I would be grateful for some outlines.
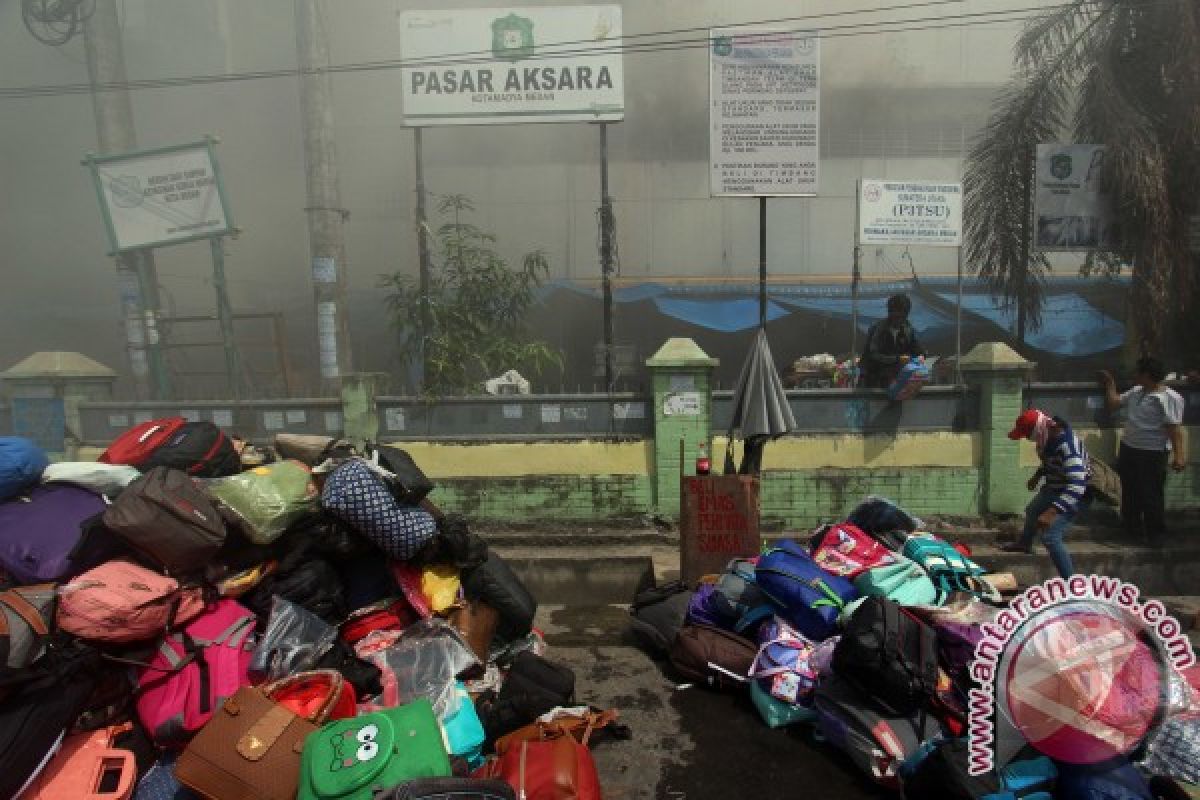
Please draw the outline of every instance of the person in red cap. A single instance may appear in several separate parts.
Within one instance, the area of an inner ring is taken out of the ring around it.
[[[1034,535],[1040,532],[1042,541],[1059,574],[1065,579],[1074,573],[1072,559],[1063,542],[1064,536],[1079,512],[1085,509],[1090,501],[1087,484],[1089,475],[1087,451],[1068,423],[1060,417],[1052,417],[1037,409],[1028,409],[1020,415],[1008,436],[1012,440],[1028,439],[1034,441],[1042,465],[1026,484],[1032,492],[1044,478],[1043,486],[1027,507],[1023,532],[1017,542],[1000,546],[1002,551],[1031,553]]]

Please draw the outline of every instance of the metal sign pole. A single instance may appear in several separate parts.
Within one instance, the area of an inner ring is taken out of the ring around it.
[[[603,301],[603,331],[605,391],[610,394],[615,391],[614,343],[613,297],[612,289],[614,230],[612,203],[609,191],[607,122],[600,122],[601,187],[600,234]]]
[[[862,184],[861,180],[856,182],[855,213],[855,220],[851,292],[852,305],[851,312],[852,321],[851,342],[851,361],[857,356],[859,289],[861,273],[861,245],[860,241]]]
[[[421,301],[421,306],[418,318],[419,331],[416,361],[419,371],[419,390],[424,390],[428,372],[426,360],[426,338],[432,334],[432,325],[430,313],[431,257],[428,235],[428,225],[426,207],[426,187],[424,178],[422,128],[417,126],[413,130],[416,194],[416,222],[419,262],[419,282]]]
[[[759,196],[759,317],[760,327],[765,328],[767,320],[767,196]]]
[[[238,353],[234,337],[233,316],[228,294],[224,265],[223,237],[212,237],[210,241],[213,263],[213,281],[216,298],[217,313],[219,322],[227,376],[233,399],[241,399],[241,373]]]
[[[956,355],[955,368],[956,384],[962,385],[961,361],[962,355],[962,318],[964,270],[963,257],[963,249],[960,245],[957,249],[957,293],[956,316]]]

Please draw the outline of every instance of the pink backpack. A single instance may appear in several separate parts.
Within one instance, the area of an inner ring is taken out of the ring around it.
[[[168,630],[169,624],[180,625],[194,618],[204,610],[204,599],[200,588],[181,589],[177,581],[125,560],[110,561],[86,572],[59,588],[58,628],[86,640],[116,643],[135,642],[157,638]]]
[[[248,672],[255,641],[255,616],[233,600],[222,599],[180,631],[166,636],[149,665],[139,674],[136,708],[140,720],[155,742],[161,746],[181,746],[205,724],[226,699],[234,695],[239,688],[251,685]]]
[[[813,560],[825,571],[851,580],[866,570],[895,563],[895,556],[887,547],[851,523],[843,522],[837,524],[824,526],[813,538],[810,543]]]

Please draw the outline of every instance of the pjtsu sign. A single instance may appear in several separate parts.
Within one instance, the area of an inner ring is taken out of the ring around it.
[[[171,244],[230,233],[232,225],[210,140],[171,148],[108,156],[90,156],[84,163],[91,168],[113,251],[117,252]]]
[[[863,180],[860,185],[859,198],[859,244],[948,246],[954,248],[962,245],[962,188],[960,184],[928,182]]]
[[[407,65],[402,70],[404,120],[408,126],[622,120],[624,103],[621,45],[621,8],[617,6],[556,7],[403,12],[400,17],[402,55]]]

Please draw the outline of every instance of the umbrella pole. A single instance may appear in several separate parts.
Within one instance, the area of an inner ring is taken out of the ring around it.
[[[760,327],[765,328],[767,317],[767,290],[766,286],[767,274],[767,221],[766,217],[767,203],[767,196],[759,196],[759,317]]]

